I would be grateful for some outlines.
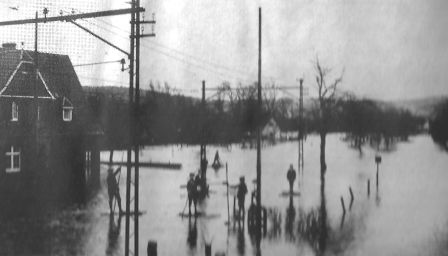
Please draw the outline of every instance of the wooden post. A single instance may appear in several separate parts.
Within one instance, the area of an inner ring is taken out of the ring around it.
[[[211,248],[211,244],[207,244],[206,242],[205,247],[205,256],[210,256],[212,255],[211,250],[212,252]]]
[[[379,164],[381,163],[382,159],[380,155],[376,155],[375,158],[375,162],[377,166],[376,179],[376,185],[377,191],[378,193],[379,179]]]
[[[226,182],[227,198],[227,202],[228,218],[228,224],[229,226],[227,227],[230,227],[230,215],[229,198],[229,189],[228,172],[228,165],[226,162]]]
[[[343,197],[341,195],[341,198],[340,198],[343,211],[343,214],[345,214],[346,210]]]
[[[157,256],[157,243],[156,241],[150,240],[149,242],[148,240],[147,249],[147,256]]]
[[[256,164],[257,176],[257,207],[258,205],[257,212],[257,216],[256,220],[257,226],[257,238],[256,245],[258,252],[260,249],[260,244],[262,220],[262,216],[261,208],[262,210],[261,191],[261,134],[260,119],[262,112],[262,97],[261,74],[262,59],[261,54],[262,40],[261,42],[262,36],[262,14],[261,7],[259,7],[259,36],[258,41],[259,45],[258,60],[258,91],[257,99],[258,103],[257,114],[257,160]]]
[[[370,179],[368,179],[367,184],[367,196],[370,197]]]

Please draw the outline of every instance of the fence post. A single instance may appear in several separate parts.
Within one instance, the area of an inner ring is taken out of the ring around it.
[[[340,198],[343,211],[343,213],[344,215],[346,211],[343,197],[341,195],[341,198]]]

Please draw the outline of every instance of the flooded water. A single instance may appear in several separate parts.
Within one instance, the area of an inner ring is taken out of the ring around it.
[[[376,167],[374,159],[376,152],[366,146],[361,153],[352,149],[341,139],[342,135],[332,134],[327,137],[327,167],[325,190],[325,203],[327,229],[325,255],[436,255],[447,254],[448,240],[448,201],[445,197],[448,193],[448,154],[442,151],[434,144],[429,136],[422,135],[410,138],[409,142],[399,143],[393,152],[381,152],[382,162],[379,167],[379,186],[377,191],[375,184]],[[221,251],[228,255],[255,255],[255,246],[247,230],[247,223],[240,227],[236,224],[228,228],[225,224],[227,217],[226,187],[222,183],[226,177],[225,167],[215,171],[210,167],[207,172],[212,194],[198,208],[210,217],[191,219],[178,217],[184,208],[186,200],[186,190],[180,186],[185,184],[189,173],[197,171],[199,160],[199,146],[158,146],[143,148],[140,161],[182,162],[181,171],[140,168],[140,209],[146,212],[140,217],[140,255],[146,255],[146,245],[149,239],[157,241],[158,255],[204,255],[206,241],[212,244],[212,255]],[[24,219],[1,223],[0,255],[124,255],[125,219],[108,216],[108,197],[105,185],[106,167],[102,166],[102,188],[85,209],[79,209],[75,207],[41,220],[31,221]],[[278,211],[281,216],[276,220],[277,226],[269,217],[267,232],[261,242],[261,255],[318,255],[312,233],[299,232],[300,220],[322,208],[319,166],[319,136],[309,136],[304,144],[305,164],[303,176],[299,175],[301,196],[290,199],[279,195],[288,188],[286,172],[291,162],[297,170],[298,143],[284,143],[262,148],[262,203],[268,208]],[[254,188],[252,181],[256,175],[256,151],[252,149],[242,149],[239,144],[227,147],[207,146],[207,155],[210,161],[217,149],[220,154],[221,160],[228,163],[229,183],[236,184],[241,175],[245,175],[249,191]],[[120,189],[124,208],[126,174],[123,169],[120,179]],[[350,199],[349,186],[354,192],[354,201],[349,211]],[[121,152],[115,152],[114,157],[117,161],[125,160]],[[344,198],[347,211],[344,218],[340,200]],[[371,195],[367,195],[367,179],[371,180]],[[250,202],[250,192],[246,199],[246,210]],[[108,152],[103,152],[102,159],[108,160]],[[230,198],[230,210],[232,215],[233,198]],[[296,181],[295,190],[299,189]]]

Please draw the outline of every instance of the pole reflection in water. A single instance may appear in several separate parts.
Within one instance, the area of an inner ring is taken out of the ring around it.
[[[109,216],[109,222],[108,239],[108,243],[106,251],[106,255],[116,255],[118,252],[117,247],[118,243],[117,242],[120,234],[121,226],[121,219],[122,215],[119,214],[117,217],[117,221],[115,224],[115,216],[112,212]]]

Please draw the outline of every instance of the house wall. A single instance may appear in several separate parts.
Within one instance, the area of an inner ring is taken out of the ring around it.
[[[0,98],[0,160],[0,199],[22,209],[25,202],[39,202],[40,206],[74,201],[83,202],[86,196],[86,185],[85,160],[86,142],[84,138],[82,123],[75,111],[72,122],[64,122],[62,118],[62,104],[60,100],[39,100],[40,118],[38,128],[37,145],[34,133],[34,105],[32,99],[20,99]],[[20,148],[20,172],[14,173],[6,173],[6,152],[11,150],[11,145]],[[19,107],[19,121],[11,121],[11,108],[13,100]],[[95,158],[100,153],[90,149],[93,153],[94,158],[92,163],[98,165],[90,167],[94,171],[99,170],[99,162]]]

